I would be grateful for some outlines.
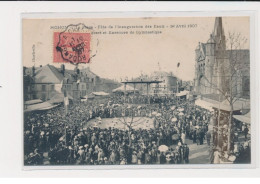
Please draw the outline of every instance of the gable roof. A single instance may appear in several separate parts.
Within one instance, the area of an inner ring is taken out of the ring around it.
[[[51,65],[47,65],[36,69],[34,79],[35,77],[35,83],[52,83],[54,84],[61,83],[64,78],[64,77],[60,71],[58,69]]]
[[[97,75],[90,70],[90,68],[86,67],[88,68],[85,68],[81,69],[81,72],[87,75],[88,78],[94,78],[99,76]]]

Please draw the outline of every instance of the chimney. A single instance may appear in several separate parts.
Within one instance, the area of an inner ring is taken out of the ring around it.
[[[61,66],[61,72],[64,77],[65,74],[65,65],[63,63]]]

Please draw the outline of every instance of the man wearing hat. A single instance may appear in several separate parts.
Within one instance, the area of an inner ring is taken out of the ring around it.
[[[189,146],[188,148],[187,144],[184,144],[183,148],[183,152],[184,162],[185,164],[189,163]]]
[[[247,139],[247,137],[249,130],[247,126],[247,124],[244,129],[244,134],[246,141]]]

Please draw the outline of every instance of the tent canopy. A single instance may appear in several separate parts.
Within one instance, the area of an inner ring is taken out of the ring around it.
[[[126,88],[125,85],[123,85],[113,90],[113,92],[122,92],[127,91],[125,92],[130,92],[139,91],[137,89],[133,89],[135,88],[129,85],[126,85]]]
[[[249,111],[247,114],[243,115],[233,115],[234,118],[244,123],[250,124],[251,123],[250,119],[251,121],[251,114]]]
[[[93,92],[90,94],[97,96],[108,96],[110,94],[102,91],[99,92]]]
[[[62,93],[58,93],[54,95],[48,102],[53,103],[60,103],[64,102],[64,94]],[[69,94],[67,94],[69,99],[72,100],[73,100],[73,96],[72,98]]]
[[[54,105],[49,102],[42,102],[44,103],[40,103],[28,106],[25,110],[24,112],[29,112],[39,110],[46,110],[51,109],[57,106],[58,105]]]

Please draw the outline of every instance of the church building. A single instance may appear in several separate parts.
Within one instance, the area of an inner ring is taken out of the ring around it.
[[[196,94],[207,97],[208,96],[219,96],[215,94],[226,95],[230,95],[232,92],[232,95],[241,98],[249,98],[250,94],[250,55],[249,50],[239,48],[240,40],[235,38],[232,49],[230,43],[230,36],[228,36],[229,41],[227,41],[227,37],[225,35],[223,26],[222,21],[222,17],[216,17],[215,21],[215,25],[212,33],[206,43],[199,43],[195,51],[196,56],[195,61],[195,70],[194,89]]]

